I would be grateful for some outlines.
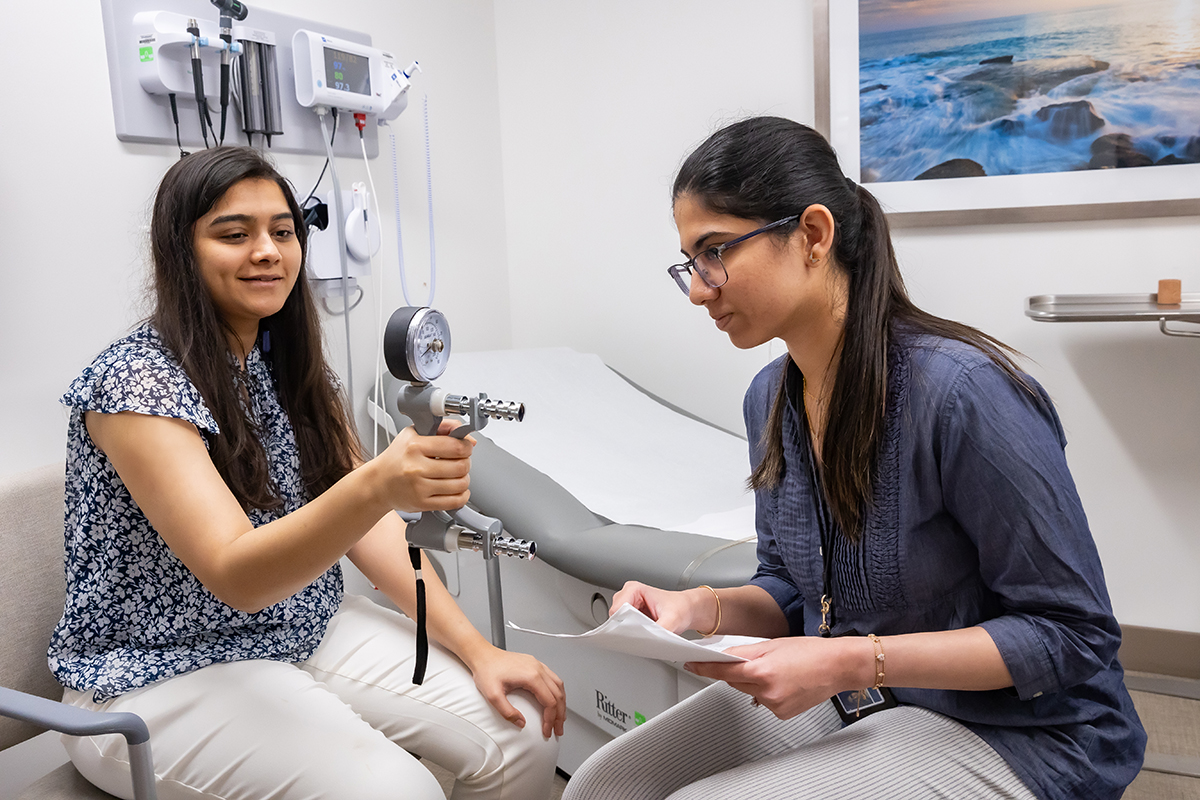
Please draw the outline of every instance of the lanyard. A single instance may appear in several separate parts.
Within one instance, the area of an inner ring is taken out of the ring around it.
[[[832,637],[832,628],[836,626],[831,585],[833,566],[833,548],[839,537],[838,525],[830,510],[825,493],[808,423],[808,417],[806,411],[803,415],[803,431],[808,457],[809,476],[816,508],[822,560],[822,573],[821,622],[818,628],[819,636]],[[888,688],[876,686],[858,690],[850,690],[837,693],[830,701],[845,725],[851,724],[863,716],[897,706],[897,701]],[[858,636],[855,630],[847,630],[838,635]],[[805,412],[802,392],[799,410]]]
[[[836,623],[833,608],[831,581],[834,540],[836,536],[836,526],[826,500],[810,438],[807,433],[809,455],[809,472],[818,513],[817,515],[820,538],[820,549],[822,557],[822,596],[820,600],[822,619],[817,631],[824,637],[832,636],[831,629]]]
[[[817,518],[822,560],[822,596],[820,600],[822,620],[817,630],[822,637],[832,636],[832,627],[836,624],[834,615],[831,582],[833,562],[833,549],[837,525],[827,504],[813,443],[802,391],[799,405],[803,422],[803,435],[807,451],[809,476],[817,511]]]

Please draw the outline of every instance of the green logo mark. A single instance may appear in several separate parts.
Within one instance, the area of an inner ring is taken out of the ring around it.
[[[151,46],[144,46],[139,48],[139,56],[141,62],[149,62],[154,60],[153,47]]]
[[[640,712],[635,711],[634,716],[634,720],[636,725],[644,724],[648,719]]]

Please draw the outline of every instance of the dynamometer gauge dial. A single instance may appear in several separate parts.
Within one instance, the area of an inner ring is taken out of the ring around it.
[[[428,383],[438,378],[445,370],[450,354],[451,338],[447,320],[441,312],[427,307],[402,307],[393,313],[386,327],[384,337],[384,351],[387,367],[396,378],[413,382]]]

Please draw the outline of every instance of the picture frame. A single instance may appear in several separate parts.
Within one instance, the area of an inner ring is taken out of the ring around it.
[[[1089,220],[1200,215],[1200,163],[1161,166],[918,180],[867,182],[866,186],[879,200],[894,227]],[[846,175],[861,183],[859,48],[859,0],[814,0],[815,120],[817,129],[832,142]]]

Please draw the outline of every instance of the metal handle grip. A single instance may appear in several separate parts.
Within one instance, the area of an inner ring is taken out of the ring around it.
[[[493,419],[522,422],[525,414],[525,407],[523,403],[514,401],[504,401],[492,399],[481,396],[478,403],[478,411],[480,415]],[[462,415],[469,415],[470,410],[471,398],[459,395],[447,395],[444,400],[445,412]]]
[[[533,560],[536,555],[536,542],[503,535],[494,538],[492,542],[492,550],[494,554],[529,560]],[[485,548],[484,535],[467,530],[461,530],[458,536],[458,549],[463,550],[481,551]]]

